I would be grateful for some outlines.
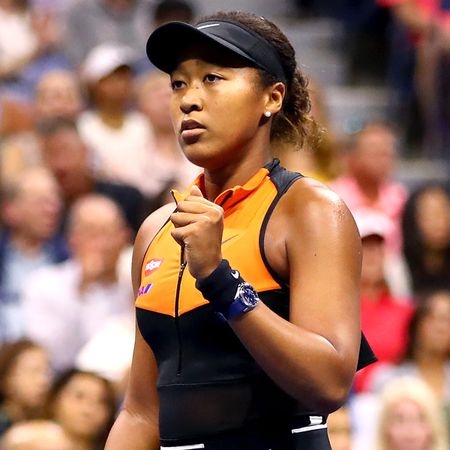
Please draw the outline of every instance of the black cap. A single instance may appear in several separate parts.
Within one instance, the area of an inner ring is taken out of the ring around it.
[[[151,34],[148,40],[146,49],[148,58],[159,69],[170,74],[176,67],[179,61],[180,53],[193,43],[200,42],[214,43],[240,56],[249,62],[252,66],[256,66],[275,76],[280,81],[286,83],[286,76],[276,49],[265,39],[257,33],[236,22],[221,20],[210,20],[194,26],[183,22],[170,22],[159,27]]]

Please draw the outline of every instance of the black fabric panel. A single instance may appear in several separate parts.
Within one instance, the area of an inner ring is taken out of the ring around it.
[[[270,178],[277,189],[277,195],[270,206],[264,218],[260,232],[259,241],[260,253],[263,261],[267,269],[275,281],[283,287],[287,288],[286,284],[273,269],[267,259],[264,248],[264,242],[266,230],[271,216],[280,199],[287,191],[292,184],[297,180],[303,178],[303,175],[299,173],[289,171],[279,165],[279,160],[274,159],[270,165],[265,167],[270,171]]]
[[[369,344],[364,334],[361,331],[361,342],[358,361],[357,370],[359,370],[373,363],[377,362],[377,358]]]

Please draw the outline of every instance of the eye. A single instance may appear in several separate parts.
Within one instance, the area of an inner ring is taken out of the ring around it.
[[[178,90],[184,87],[185,84],[184,81],[180,80],[172,80],[171,83],[172,90]]]
[[[204,81],[206,81],[208,83],[214,83],[222,79],[222,78],[217,75],[213,74],[208,74],[204,77]]]

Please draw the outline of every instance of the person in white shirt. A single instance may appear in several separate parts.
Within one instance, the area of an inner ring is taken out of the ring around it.
[[[134,58],[131,49],[111,43],[95,47],[88,55],[83,65],[81,73],[82,79],[87,86],[92,104],[92,108],[82,113],[79,118],[78,123],[79,131],[81,136],[93,153],[95,174],[102,180],[129,184],[140,189],[141,168],[146,159],[145,148],[150,139],[151,129],[144,115],[131,108],[133,92],[133,74],[132,65]]]
[[[112,316],[127,313],[132,314],[132,293],[129,281],[121,279],[118,275],[118,261],[121,253],[127,246],[129,233],[119,207],[112,200],[99,195],[89,195],[80,199],[73,205],[68,225],[68,240],[73,256],[67,262],[36,271],[28,277],[23,296],[26,335],[48,349],[53,367],[57,372],[72,367],[79,351],[100,328],[105,321]]]

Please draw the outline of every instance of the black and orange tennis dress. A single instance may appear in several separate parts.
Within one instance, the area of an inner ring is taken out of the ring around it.
[[[330,449],[326,431],[326,417],[315,411],[303,408],[267,376],[248,352],[228,324],[217,315],[195,287],[195,282],[182,260],[180,247],[171,236],[172,223],[168,220],[154,238],[146,252],[141,271],[141,282],[136,302],[138,326],[142,335],[154,352],[158,366],[157,384],[160,403],[160,424],[161,448],[228,450],[321,450]],[[264,235],[270,217],[279,200],[292,184],[303,176],[283,169],[275,159],[267,166],[259,170],[245,185],[224,191],[214,201],[224,209],[224,229],[222,241],[222,254],[247,282],[255,288],[261,300],[272,310],[287,320],[289,316],[289,288],[280,281],[269,265],[264,253]],[[374,360],[373,354],[363,338],[358,368],[363,367]],[[196,181],[201,189],[203,180],[201,175]]]

